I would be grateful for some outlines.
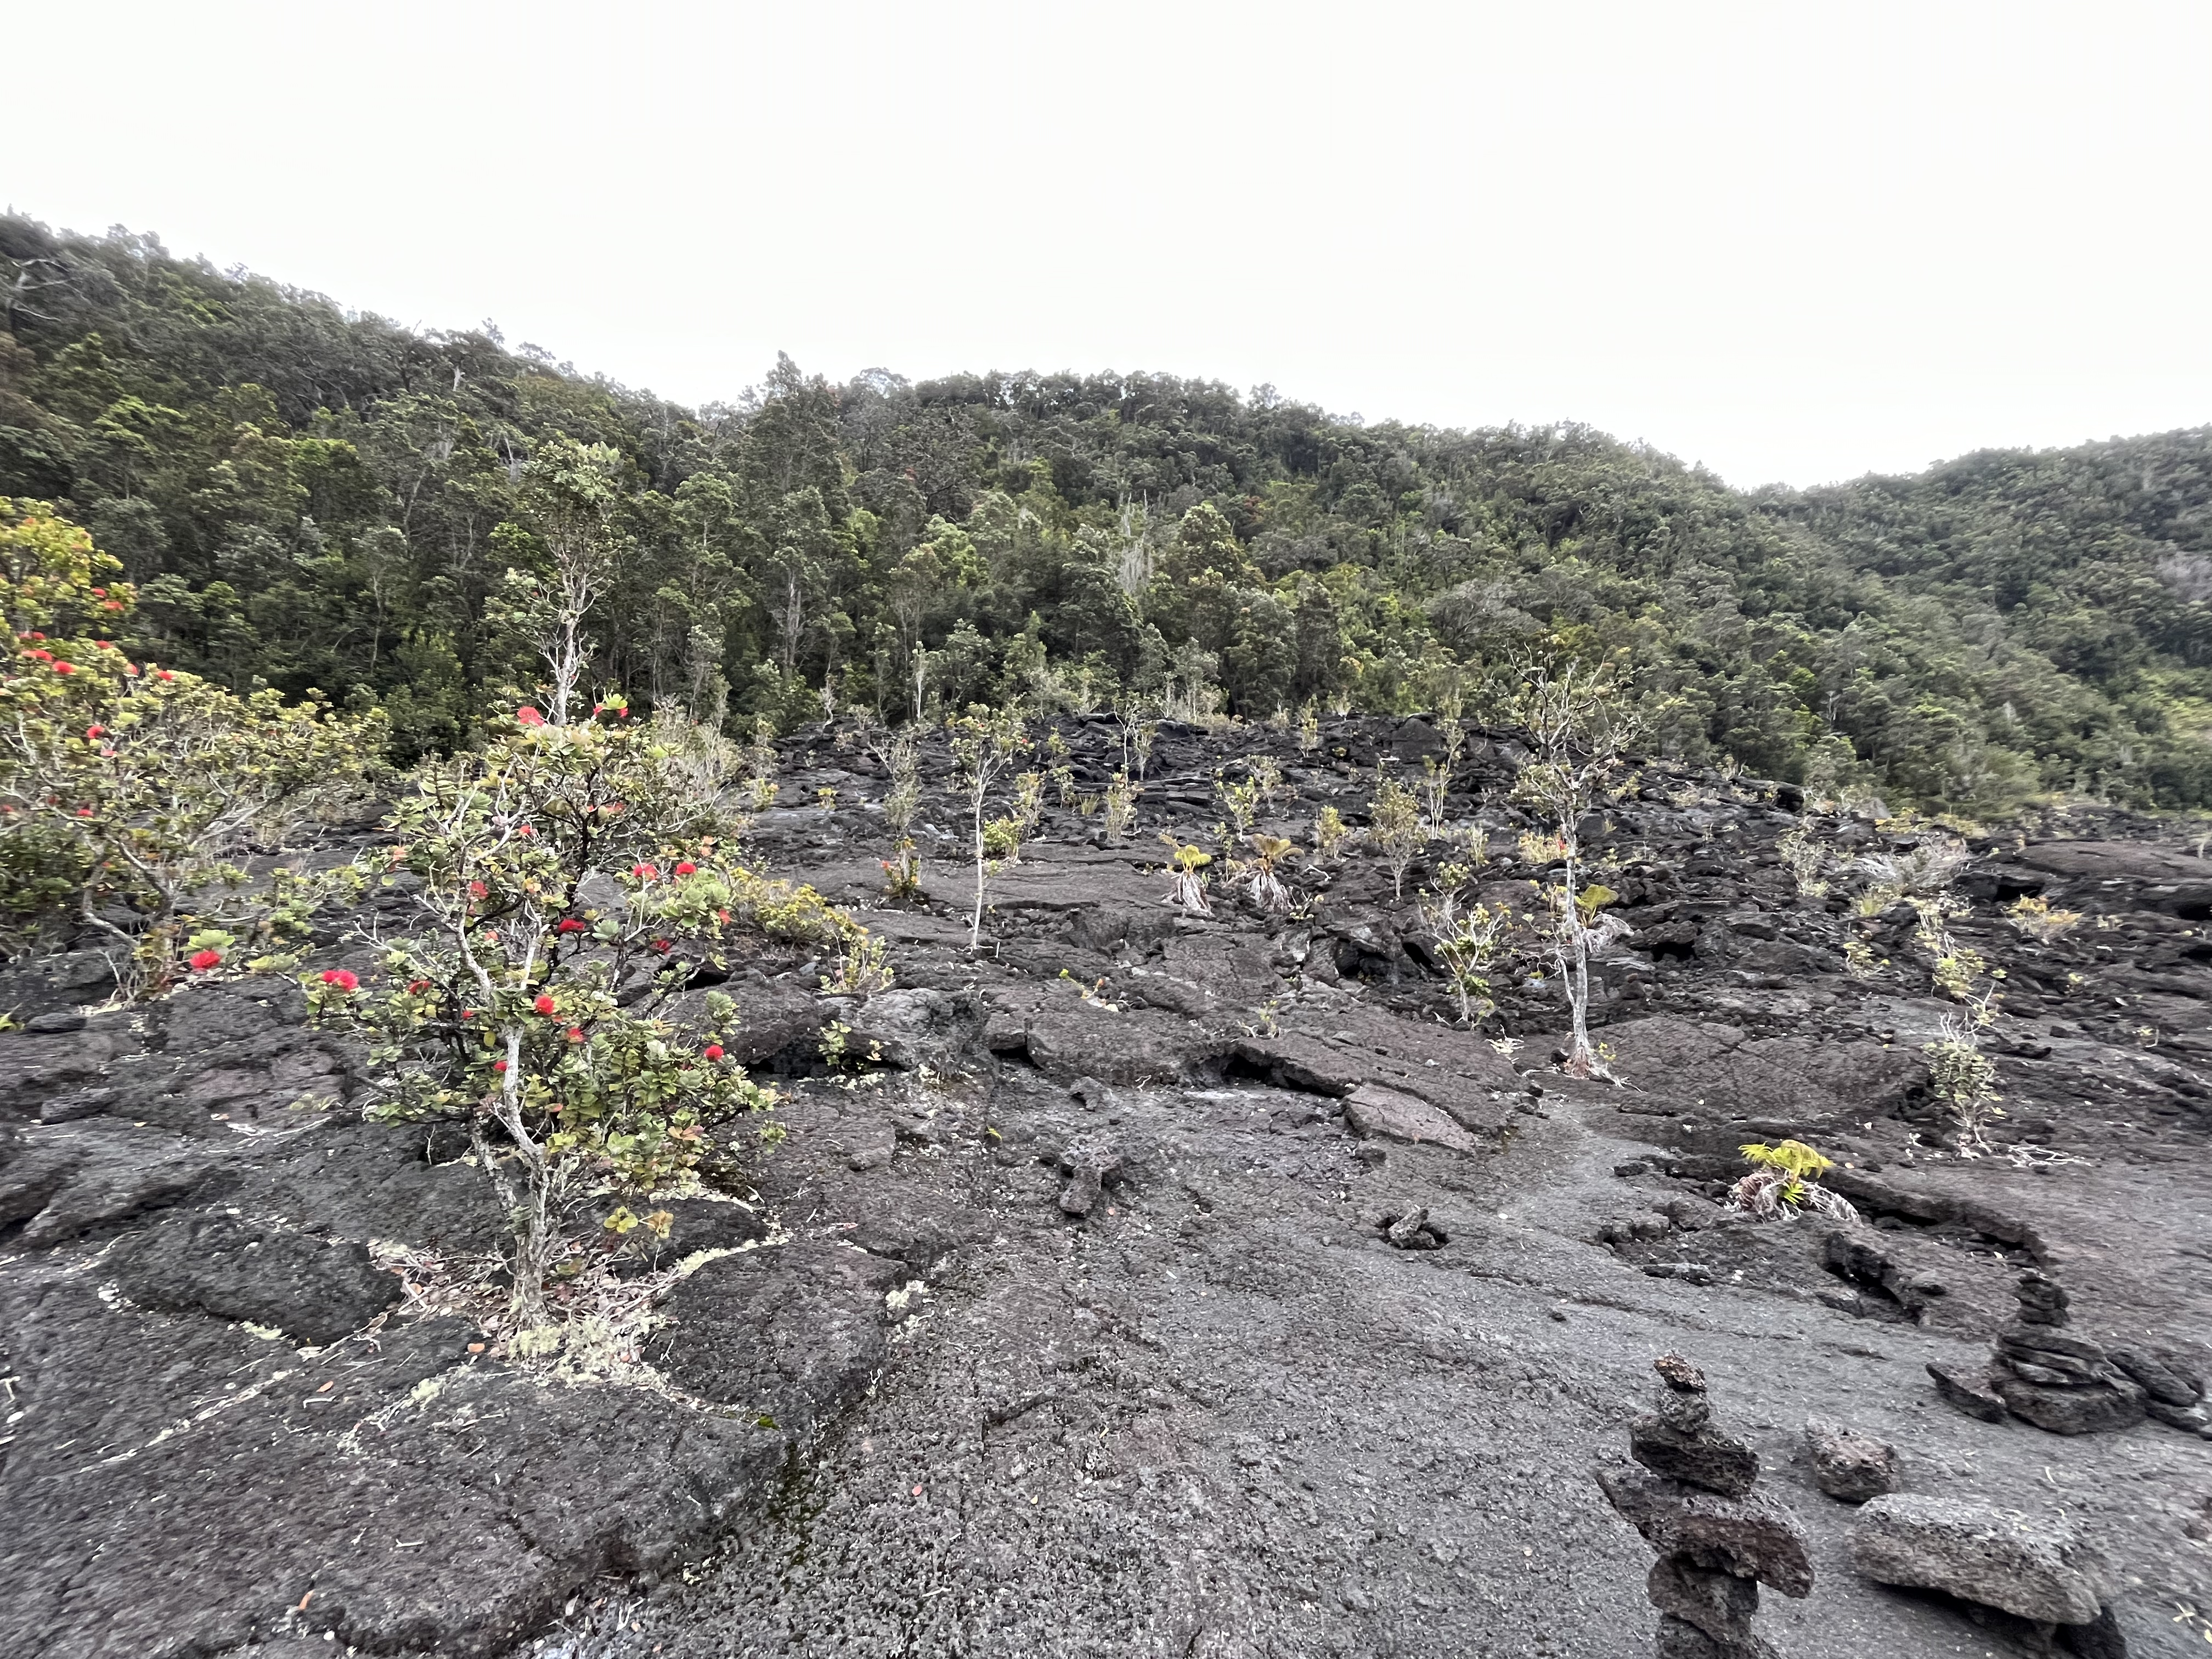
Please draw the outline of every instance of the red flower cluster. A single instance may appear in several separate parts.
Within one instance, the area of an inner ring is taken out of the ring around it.
[[[358,976],[352,971],[341,969],[325,969],[320,975],[321,981],[343,992],[349,993],[358,988]]]
[[[658,878],[659,872],[657,866],[649,861],[632,866],[630,874],[642,881],[651,881]]]
[[[574,918],[566,918],[559,922],[556,932],[565,934],[583,932],[586,925],[580,920]]]
[[[720,1044],[709,1044],[702,1051],[704,1058],[710,1061],[716,1061],[724,1057],[725,1050]]]
[[[674,868],[674,873],[678,877],[687,876],[696,872],[696,864],[690,861],[683,861],[677,864]]]
[[[537,1012],[543,1016],[551,1017],[556,1009],[554,999],[550,994],[540,994],[534,1000],[533,1006]]]
[[[515,717],[520,724],[526,727],[542,726],[545,723],[543,714],[534,707],[526,705],[517,708]]]
[[[220,965],[223,959],[222,952],[210,949],[204,949],[195,953],[188,959],[190,967],[195,971],[204,972]]]

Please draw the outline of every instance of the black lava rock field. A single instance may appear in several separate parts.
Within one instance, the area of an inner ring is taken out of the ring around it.
[[[711,1165],[659,1256],[590,1290],[598,1357],[532,1359],[490,1330],[502,1223],[465,1143],[362,1120],[364,1056],[308,1026],[297,987],[251,978],[115,1010],[97,957],[46,957],[0,975],[0,1652],[22,1659],[300,1659],[323,1655],[1304,1659],[1787,1654],[1802,1659],[2212,1652],[2212,1440],[2201,1399],[2212,1346],[2212,865],[2159,822],[2088,807],[1964,836],[1953,933],[2004,972],[1986,1151],[1961,1143],[1929,1069],[1958,1004],[1936,992],[1910,904],[1867,910],[1861,863],[1940,841],[1939,826],[1809,810],[1800,789],[1650,762],[1583,828],[1626,937],[1595,966],[1590,1018],[1612,1079],[1563,1075],[1558,984],[1526,959],[1496,971],[1489,1018],[1464,1025],[1416,901],[1466,836],[1413,861],[1402,886],[1358,835],[1378,765],[1415,778],[1440,739],[1424,720],[1334,719],[1318,732],[1162,726],[1129,830],[1109,838],[1093,801],[1126,758],[1118,726],[1063,719],[1071,796],[991,883],[980,949],[969,945],[975,872],[942,740],[922,755],[921,896],[887,902],[882,763],[824,727],[783,742],[781,795],[746,842],[762,866],[865,913],[896,978],[870,998],[825,996],[823,963],[769,948],[731,975],[744,1060],[782,1090],[781,1146]],[[1225,816],[1217,785],[1265,755],[1283,774],[1256,826],[1302,844],[1282,909],[1214,881],[1207,915],[1172,905],[1163,830],[1189,842]],[[1534,906],[1541,827],[1509,798],[1520,751],[1494,732],[1471,744],[1442,817],[1490,833],[1472,889],[1489,905]],[[1812,1145],[1858,1219],[1729,1208],[1747,1142]],[[1333,805],[1356,832],[1335,858],[1311,850],[1314,818]],[[315,966],[374,964],[335,916]],[[2008,909],[2025,896],[2080,918],[2039,938]],[[1829,872],[1802,882],[1778,841],[1795,831]]]

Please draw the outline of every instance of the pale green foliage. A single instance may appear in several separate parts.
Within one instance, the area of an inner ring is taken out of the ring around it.
[[[919,804],[918,748],[915,733],[909,727],[872,750],[888,773],[889,785],[881,804],[885,824],[896,842],[906,838]]]
[[[369,1041],[377,1119],[461,1123],[514,1227],[514,1316],[526,1328],[543,1322],[545,1279],[618,1243],[629,1229],[598,1224],[686,1186],[716,1124],[774,1103],[718,1047],[737,1010],[726,995],[708,994],[703,1030],[678,1026],[666,1011],[699,961],[722,967],[728,942],[750,931],[831,950],[867,965],[861,930],[810,889],[763,880],[733,860],[697,801],[684,795],[678,759],[653,731],[624,724],[616,704],[600,719],[559,726],[527,707],[477,753],[425,765],[387,823],[398,842],[362,866],[368,879],[411,876],[417,926],[384,948],[379,982],[359,988],[337,973],[305,981],[317,1018]]]
[[[1490,973],[1506,941],[1516,918],[1506,907],[1475,904],[1462,909],[1454,893],[1449,890],[1419,908],[1423,923],[1446,971],[1446,984],[1457,1000],[1462,1024],[1474,1026],[1495,1011]]]
[[[902,838],[895,850],[895,858],[879,861],[886,877],[886,899],[892,902],[908,902],[920,899],[923,894],[920,860],[911,838]]]
[[[1468,740],[1465,726],[1458,715],[1462,699],[1455,674],[1442,700],[1446,710],[1437,729],[1445,744],[1442,756],[1424,756],[1424,775],[1421,788],[1425,818],[1432,833],[1444,831],[1448,797]]]
[[[1132,786],[1126,772],[1117,771],[1109,783],[1103,802],[1103,827],[1109,844],[1117,844],[1129,834],[1134,824],[1137,797],[1142,793],[1142,786]]]
[[[1316,853],[1325,859],[1335,859],[1339,848],[1351,832],[1338,808],[1330,804],[1322,807],[1315,819],[1311,836]]]
[[[1823,896],[1830,890],[1831,884],[1823,873],[1828,863],[1827,854],[1808,826],[1800,825],[1784,833],[1776,842],[1777,850],[1785,868],[1791,873],[1797,892],[1808,896]]]
[[[1020,774],[1014,780],[1012,805],[1007,819],[1013,828],[1013,845],[1010,856],[1018,864],[1021,846],[1033,837],[1042,820],[1044,775],[1035,771]]]
[[[1051,763],[1048,775],[1059,805],[1063,808],[1074,805],[1077,794],[1070,749],[1062,735],[1055,729],[1048,733],[1046,744],[1047,754]]]
[[[1276,797],[1285,781],[1281,767],[1272,757],[1262,755],[1252,758],[1248,763],[1249,776],[1260,791],[1260,800],[1264,808],[1272,811],[1275,804]]]
[[[1855,1207],[1845,1199],[1819,1184],[1821,1176],[1833,1166],[1833,1161],[1806,1144],[1791,1139],[1773,1144],[1753,1143],[1741,1146],[1738,1151],[1755,1168],[1731,1188],[1729,1206],[1765,1219],[1794,1215],[1802,1208],[1808,1208],[1835,1219],[1855,1223],[1859,1218]]]
[[[1115,710],[1122,755],[1122,773],[1141,781],[1145,776],[1158,732],[1158,720],[1146,710],[1136,708],[1123,708]]]
[[[1609,662],[1595,667],[1571,660],[1522,664],[1505,699],[1506,713],[1528,739],[1531,754],[1516,781],[1514,798],[1538,808],[1552,823],[1560,873],[1546,892],[1553,912],[1553,950],[1569,1003],[1572,1032],[1564,1069],[1573,1076],[1601,1073],[1601,1058],[1588,1033],[1589,963],[1627,931],[1620,921],[1582,902],[1580,821],[1604,791],[1641,726],[1630,705],[1627,678]]]
[[[1249,776],[1243,780],[1231,781],[1222,769],[1214,772],[1214,793],[1226,815],[1233,836],[1240,839],[1249,831],[1257,816],[1261,800],[1262,792],[1258,780]]]
[[[1274,912],[1289,910],[1291,905],[1291,894],[1280,878],[1280,868],[1297,850],[1297,844],[1288,839],[1264,835],[1254,835],[1247,838],[1255,855],[1243,867],[1249,889],[1261,910]]]
[[[2003,1115],[1995,1088],[1996,1072],[1993,1060],[1981,1051],[1979,1031],[1976,1022],[1955,1016],[1944,1017],[1939,1037],[1922,1046],[1928,1057],[1929,1089],[1952,1119],[1960,1135],[1960,1151],[1970,1157],[1986,1148],[1985,1129],[1989,1118]]]
[[[2054,908],[2047,898],[2038,896],[2022,896],[2007,908],[2007,915],[2020,931],[2044,944],[2052,944],[2079,926],[2083,918],[2081,912]]]
[[[1964,842],[1951,836],[1924,836],[1915,847],[1903,851],[1865,855],[1857,860],[1857,868],[1868,876],[1874,887],[1892,896],[1917,899],[1938,896],[1948,890],[1967,864],[1970,856]]]
[[[970,951],[980,949],[980,933],[988,881],[999,864],[989,841],[992,824],[986,817],[987,805],[994,783],[1010,769],[1016,757],[1030,747],[1020,713],[1012,708],[995,710],[982,705],[972,705],[966,714],[948,721],[952,756],[968,794],[972,836],[971,848],[975,873],[975,892],[971,920]]]
[[[1464,845],[1465,856],[1457,858],[1448,858],[1437,872],[1439,890],[1452,891],[1472,882],[1487,859],[1490,831],[1483,826],[1473,825],[1465,829],[1457,839]]]
[[[1846,973],[1854,979],[1867,980],[1877,977],[1887,969],[1887,960],[1876,957],[1871,947],[1863,939],[1847,935],[1842,943]]]
[[[1423,816],[1431,831],[1441,831],[1444,825],[1446,801],[1450,788],[1451,773],[1449,767],[1440,764],[1435,757],[1423,757],[1424,776],[1420,787]]]
[[[240,697],[191,675],[131,660],[104,633],[125,622],[135,597],[82,530],[35,505],[0,499],[0,608],[4,608],[11,649],[0,678],[0,922],[26,944],[56,925],[76,925],[110,938],[125,994],[152,994],[176,982],[188,954],[201,958],[200,972],[229,971],[235,945],[263,952],[259,966],[276,966],[307,933],[307,918],[331,882],[286,870],[251,881],[243,865],[249,850],[287,846],[318,811],[358,796],[384,745],[384,719],[337,715],[317,701],[287,706],[274,690]]]
[[[1370,839],[1382,854],[1392,873],[1395,896],[1402,898],[1404,878],[1411,866],[1425,848],[1427,839],[1415,793],[1389,776],[1381,775],[1370,805]]]
[[[1204,869],[1212,862],[1212,857],[1195,845],[1179,843],[1174,836],[1163,831],[1159,839],[1171,848],[1170,865],[1172,878],[1170,902],[1190,915],[1208,915],[1211,910],[1206,894]]]
[[[743,754],[748,774],[744,797],[747,811],[756,813],[766,811],[775,805],[779,791],[777,778],[781,758],[775,744],[774,723],[762,715],[754,721],[751,735]]]
[[[889,962],[886,946],[880,937],[856,928],[846,935],[836,974],[821,975],[821,984],[825,994],[867,997],[890,988],[896,978]]]
[[[628,544],[615,522],[627,495],[622,455],[608,445],[581,443],[563,435],[544,442],[523,469],[516,506],[543,553],[546,568],[508,568],[503,586],[487,609],[495,628],[533,642],[548,669],[547,711],[556,725],[567,723],[589,653],[581,631],[583,619],[612,584]]]

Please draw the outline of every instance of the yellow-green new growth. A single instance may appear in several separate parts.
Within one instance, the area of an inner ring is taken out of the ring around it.
[[[1728,1200],[1729,1206],[1763,1218],[1790,1218],[1804,1207],[1845,1222],[1859,1219],[1850,1202],[1819,1184],[1821,1176],[1834,1166],[1833,1161],[1810,1146],[1790,1138],[1770,1146],[1760,1141],[1740,1146],[1739,1153],[1755,1168],[1735,1184]]]
[[[1160,839],[1172,849],[1169,861],[1173,878],[1170,902],[1194,915],[1210,915],[1210,907],[1205,896],[1203,869],[1212,862],[1212,857],[1195,845],[1179,844],[1172,836],[1162,831]]]

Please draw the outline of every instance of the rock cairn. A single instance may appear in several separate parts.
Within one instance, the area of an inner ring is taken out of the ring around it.
[[[2152,1414],[2177,1427],[2212,1439],[2212,1422],[2202,1405],[2203,1380],[2183,1358],[2144,1350],[2106,1347],[2070,1330],[2069,1297],[2064,1289],[2042,1273],[2029,1271],[2019,1280],[2017,1316],[1995,1337],[1991,1363],[1978,1373],[1930,1363],[1928,1368],[1942,1398],[1962,1412],[1991,1421],[2002,1421],[2008,1412],[2051,1432],[2075,1435],[2126,1428]]]
[[[1631,1451],[1643,1469],[1604,1469],[1597,1478],[1609,1501],[1658,1553],[1647,1581],[1647,1595],[1661,1614],[1655,1648],[1658,1659],[1774,1659],[1775,1650],[1751,1629],[1762,1583],[1795,1599],[1809,1595],[1814,1577],[1803,1533],[1786,1508],[1753,1492],[1760,1462],[1748,1444],[1715,1428],[1705,1378],[1698,1368],[1670,1354],[1654,1362],[1663,1386],[1657,1412],[1638,1419],[1631,1428]]]

